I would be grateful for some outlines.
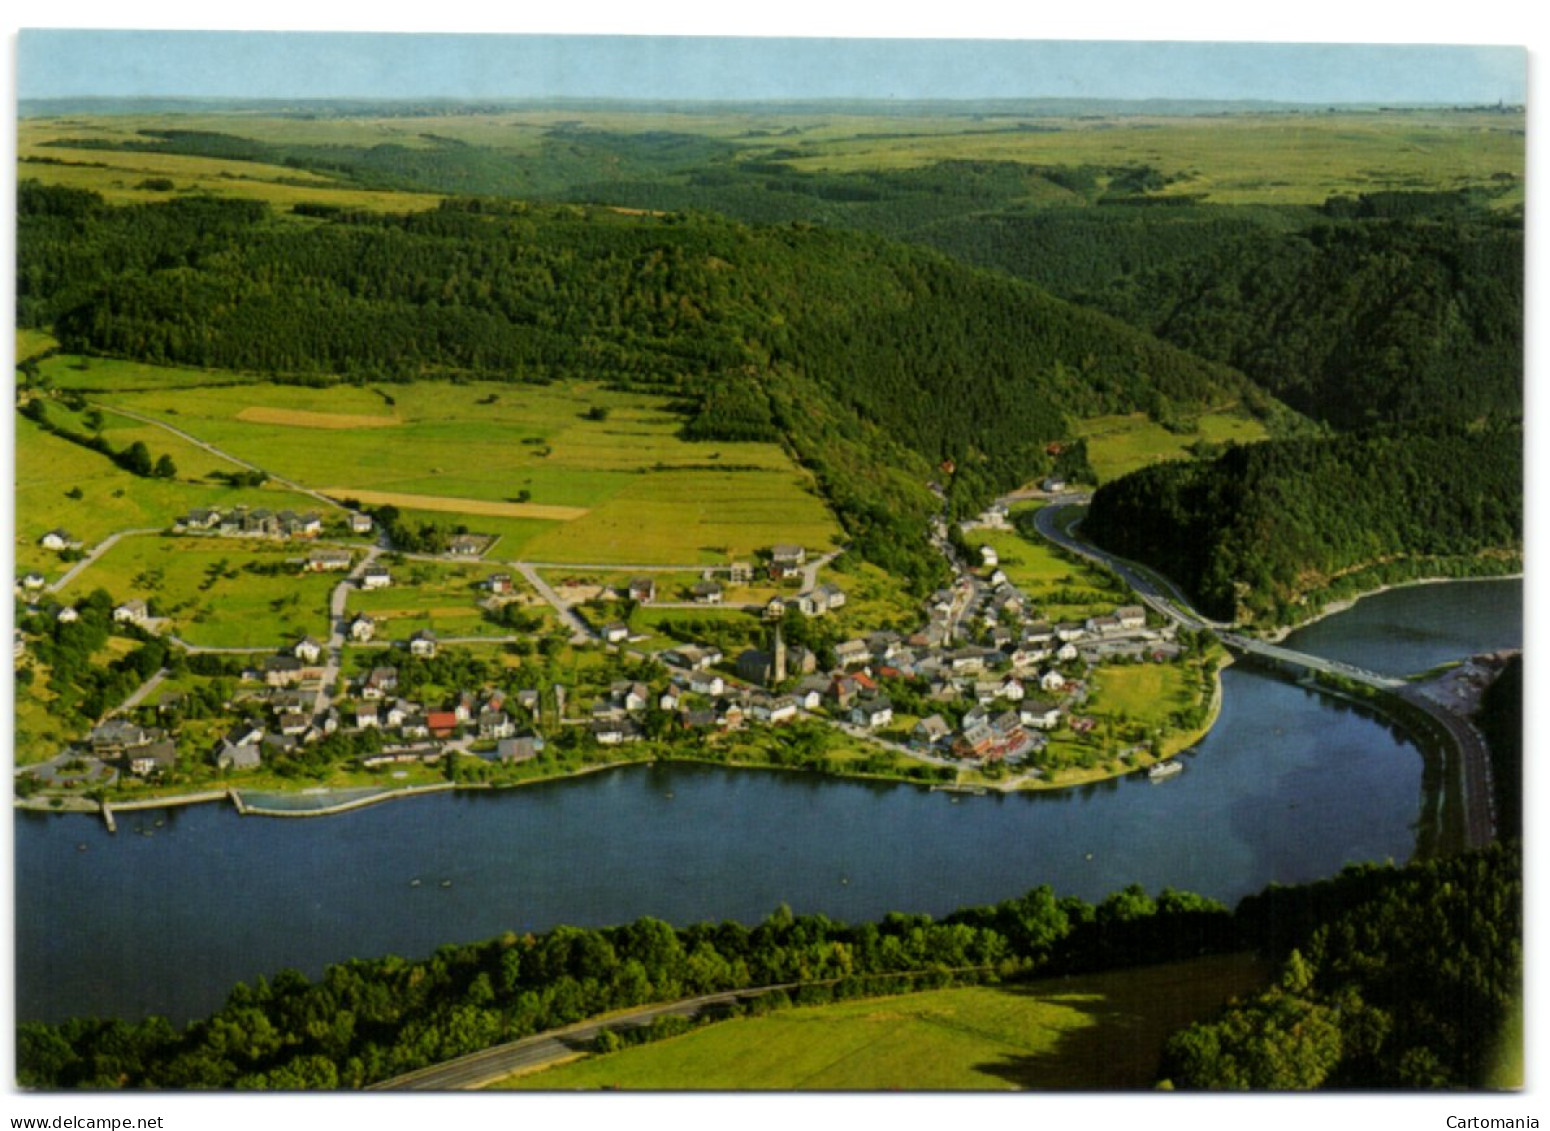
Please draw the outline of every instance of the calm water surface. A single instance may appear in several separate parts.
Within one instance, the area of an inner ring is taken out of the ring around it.
[[[853,921],[896,909],[934,913],[1009,897],[1041,883],[1093,901],[1133,881],[1155,890],[1169,884],[1231,901],[1269,883],[1317,879],[1352,861],[1409,858],[1414,843],[1422,764],[1416,750],[1382,723],[1242,666],[1225,671],[1223,717],[1178,776],[1158,784],[1136,777],[1047,795],[971,797],[781,773],[692,767],[635,767],[503,793],[437,795],[320,819],[243,819],[223,805],[123,815],[116,837],[91,818],[18,814],[16,825],[17,1014],[24,1021],[84,1014],[198,1016],[218,1006],[233,983],[291,966],[315,976],[329,962],[355,955],[425,955],[438,944],[568,923],[605,926],[649,914],[679,924],[708,919],[759,920],[780,903]],[[1426,628],[1424,651],[1453,623],[1475,633],[1447,637],[1448,657],[1510,644],[1473,604],[1506,608],[1506,602],[1460,585],[1395,591],[1305,631],[1331,630],[1347,616],[1367,615],[1386,652],[1340,654],[1381,671],[1430,666],[1436,659],[1410,663],[1404,600],[1433,611],[1451,590],[1473,611]],[[1301,632],[1293,645],[1317,650]]]

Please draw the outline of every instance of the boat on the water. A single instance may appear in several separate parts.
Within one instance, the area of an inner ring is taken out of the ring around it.
[[[1175,775],[1183,771],[1183,764],[1175,760],[1170,760],[1153,764],[1146,773],[1151,780],[1161,780]]]

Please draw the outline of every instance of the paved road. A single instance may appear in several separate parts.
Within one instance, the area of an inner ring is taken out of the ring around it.
[[[1495,811],[1488,748],[1483,736],[1471,722],[1429,697],[1421,687],[1409,685],[1397,693],[1401,698],[1424,711],[1446,734],[1460,754],[1465,847],[1476,848],[1489,845],[1495,837]]]
[[[109,536],[90,550],[84,557],[75,563],[61,578],[45,587],[45,592],[56,593],[66,587],[84,570],[110,549],[121,539],[128,536],[155,535],[162,533],[161,528],[138,528],[116,532]]]
[[[367,1090],[475,1090],[519,1072],[551,1064],[590,1051],[591,1043],[603,1029],[626,1029],[646,1026],[661,1017],[672,1015],[692,1017],[707,1009],[782,989],[797,988],[799,982],[723,993],[641,1008],[600,1020],[589,1021],[498,1046],[367,1086]]]
[[[332,692],[342,667],[342,654],[347,630],[346,611],[349,593],[357,587],[365,571],[382,552],[380,546],[374,545],[367,549],[361,561],[332,590],[330,600],[330,635],[325,644],[326,660],[323,676],[314,701],[313,720],[320,720],[331,705]]]
[[[540,596],[556,610],[563,624],[572,628],[572,643],[582,643],[593,639],[593,634],[590,628],[542,577],[537,572],[538,566],[534,563],[510,563],[517,569]]]
[[[1180,625],[1193,629],[1207,628],[1220,629],[1229,626],[1211,620],[1198,612],[1172,583],[1150,570],[1106,552],[1084,541],[1070,536],[1057,525],[1059,509],[1069,505],[1084,505],[1090,501],[1091,495],[1063,495],[1053,499],[1034,515],[1034,525],[1040,535],[1071,552],[1100,564],[1116,573],[1144,603]]]
[[[122,703],[116,712],[110,713],[125,713],[137,707],[169,674],[167,669],[163,668],[153,674]]]

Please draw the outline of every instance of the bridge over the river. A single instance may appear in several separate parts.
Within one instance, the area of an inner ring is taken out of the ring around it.
[[[1343,662],[1303,653],[1264,641],[1232,633],[1217,633],[1223,643],[1231,650],[1247,655],[1257,656],[1283,665],[1300,668],[1311,672],[1337,675],[1374,688],[1393,691],[1406,686],[1406,681],[1377,673]]]

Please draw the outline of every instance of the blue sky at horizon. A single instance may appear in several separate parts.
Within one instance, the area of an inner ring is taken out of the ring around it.
[[[1526,97],[1527,52],[1517,47],[1421,45],[842,38],[530,35],[28,29],[21,31],[16,57],[18,99],[73,97],[372,98],[415,97],[497,99],[547,97],[712,100],[836,98],[916,99],[1045,98],[1265,100],[1310,103],[1522,103]]]

